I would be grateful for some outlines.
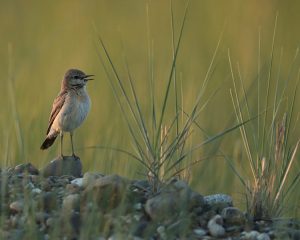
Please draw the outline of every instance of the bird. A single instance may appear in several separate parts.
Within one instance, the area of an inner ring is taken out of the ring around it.
[[[55,99],[53,103],[48,126],[45,139],[40,148],[40,149],[44,150],[49,148],[54,142],[58,135],[60,135],[60,154],[63,159],[63,136],[65,132],[70,132],[70,137],[72,149],[72,156],[76,157],[74,150],[73,138],[73,134],[74,130],[80,126],[87,116],[91,106],[91,102],[90,98],[86,89],[86,85],[88,81],[93,80],[93,75],[86,75],[83,71],[76,69],[69,69],[65,74],[63,79],[61,83],[61,87],[60,91],[58,95]]]

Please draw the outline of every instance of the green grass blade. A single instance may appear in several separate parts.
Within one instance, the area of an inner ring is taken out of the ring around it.
[[[262,145],[262,152],[264,155],[265,147],[265,140],[266,130],[265,132],[267,122],[268,110],[269,100],[270,90],[270,85],[272,70],[273,64],[274,50],[275,40],[277,25],[278,14],[277,13],[275,20],[274,28],[273,33],[272,43],[271,48],[270,65],[268,73],[267,84],[266,102],[265,105],[266,113],[264,117],[263,128]]]
[[[158,129],[156,137],[155,148],[156,149],[158,148],[159,144],[159,140],[161,133],[160,125],[161,127],[164,117],[166,109],[167,101],[169,97],[169,93],[172,80],[174,71],[175,65],[177,58],[181,41],[183,34],[183,30],[185,25],[187,14],[188,7],[189,5],[189,0],[186,6],[182,23],[180,31],[178,43],[177,43],[175,51],[174,58],[172,62],[171,68],[170,72],[167,86],[166,91],[164,95],[164,98],[161,113],[158,123]]]

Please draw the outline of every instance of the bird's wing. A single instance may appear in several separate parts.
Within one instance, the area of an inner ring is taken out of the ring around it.
[[[66,100],[67,91],[62,91],[55,99],[52,106],[52,110],[50,115],[48,128],[47,130],[47,134],[48,134],[55,119],[58,114],[62,108],[63,104],[64,106],[65,98]]]

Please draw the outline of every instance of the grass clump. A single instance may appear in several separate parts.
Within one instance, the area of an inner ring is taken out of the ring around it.
[[[175,176],[187,178],[189,168],[201,160],[190,160],[192,153],[204,145],[213,141],[231,131],[238,128],[242,123],[239,124],[203,141],[199,144],[193,144],[190,137],[193,133],[193,127],[200,113],[207,105],[214,94],[204,100],[204,95],[208,82],[212,75],[215,58],[220,44],[219,40],[213,55],[208,69],[199,92],[190,112],[184,111],[182,97],[179,93],[178,81],[176,71],[176,65],[184,28],[187,16],[188,8],[188,3],[186,6],[177,42],[174,36],[174,25],[172,5],[171,0],[171,9],[172,47],[172,60],[166,85],[166,89],[162,92],[156,92],[156,82],[153,76],[153,57],[150,38],[148,35],[149,44],[148,45],[150,75],[148,79],[150,102],[150,114],[143,111],[141,98],[139,97],[125,56],[124,59],[127,75],[127,82],[121,78],[104,42],[99,36],[100,43],[103,50],[104,58],[99,53],[99,57],[107,75],[113,91],[127,124],[135,152],[133,153],[126,150],[118,149],[114,149],[129,155],[144,166],[145,172],[152,184],[152,191],[157,192],[160,188],[161,184]],[[162,96],[162,100],[161,104],[157,104],[157,99]],[[172,114],[170,114],[170,109],[174,109]]]
[[[264,83],[266,86],[266,91],[262,91],[262,82],[261,73],[259,70],[256,83],[258,88],[257,99],[257,111],[256,115],[260,116],[248,126],[242,125],[240,131],[251,175],[251,179],[241,178],[242,182],[246,190],[246,194],[247,212],[252,215],[255,219],[270,219],[284,216],[287,211],[287,203],[299,181],[300,177],[300,172],[293,171],[293,167],[296,160],[299,147],[300,140],[292,140],[293,126],[297,124],[293,121],[295,113],[295,101],[297,94],[300,70],[295,78],[294,91],[293,95],[290,97],[285,94],[288,82],[292,77],[291,72],[281,90],[279,81],[280,71],[279,69],[277,79],[272,75],[273,71],[274,45],[276,29],[277,19],[276,20],[273,36],[273,40],[268,73]],[[249,102],[250,97],[245,89],[238,65],[238,79],[241,81],[236,80],[231,61],[230,53],[228,53],[229,61],[232,77],[234,87],[231,95],[236,117],[239,122],[243,122],[245,117],[251,117],[251,108]],[[241,97],[238,92],[239,86],[242,92]],[[293,64],[294,64],[298,53],[297,49]],[[273,101],[272,105],[270,102],[271,98]],[[245,103],[243,108],[242,103]],[[290,67],[293,69],[294,65]]]
[[[143,165],[150,180],[152,181],[153,191],[156,192],[159,188],[160,183],[174,175],[178,172],[180,164],[187,155],[185,151],[187,139],[191,133],[191,129],[193,121],[199,113],[200,98],[193,108],[193,112],[180,128],[180,113],[178,105],[178,94],[176,74],[176,62],[187,14],[188,7],[186,7],[183,19],[181,26],[179,38],[176,47],[174,42],[173,13],[171,8],[172,17],[171,18],[172,25],[173,57],[167,83],[167,86],[163,94],[163,101],[161,106],[157,106],[156,101],[155,82],[153,78],[153,58],[151,48],[149,43],[149,60],[152,73],[149,78],[150,92],[150,103],[151,107],[150,122],[146,119],[146,115],[141,106],[141,101],[138,96],[135,87],[126,58],[125,61],[128,80],[127,85],[122,81],[102,39],[100,37],[100,42],[114,75],[114,77],[110,77],[109,71],[100,55],[99,57],[109,78],[110,83],[128,127],[133,145],[136,153],[132,153],[122,150],[138,161]],[[167,124],[166,116],[168,101],[171,96],[172,88],[172,84],[174,84],[175,103],[175,112],[173,118]],[[129,89],[125,88],[129,85]]]

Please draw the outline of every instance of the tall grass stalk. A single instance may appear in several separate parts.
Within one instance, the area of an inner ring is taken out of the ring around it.
[[[10,43],[8,46],[8,55],[9,59],[8,70],[8,89],[10,105],[12,113],[13,121],[15,129],[16,136],[19,149],[19,156],[23,158],[25,157],[25,152],[23,136],[21,126],[19,115],[18,113],[16,100],[15,93],[14,80],[13,67],[13,63],[12,54],[13,56],[12,50],[12,46]]]

